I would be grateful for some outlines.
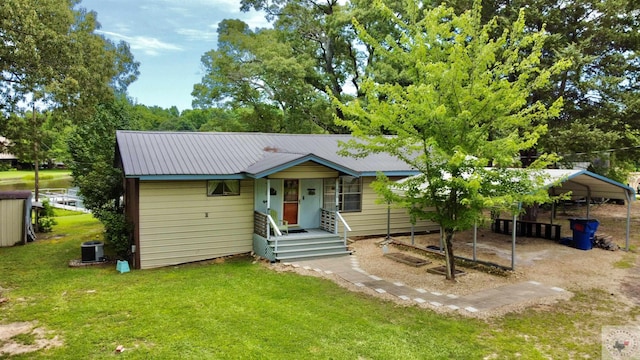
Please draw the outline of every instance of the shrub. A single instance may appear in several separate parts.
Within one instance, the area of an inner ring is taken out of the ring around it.
[[[96,217],[103,223],[105,231],[104,234],[104,241],[114,250],[118,257],[129,260],[131,254],[130,247],[130,237],[132,226],[127,222],[124,213],[111,211],[105,210],[107,211],[100,211]]]
[[[42,204],[43,204],[43,209],[39,213],[37,225],[40,232],[51,232],[54,225],[58,224],[57,223],[54,218],[55,217],[54,208],[50,205],[48,200],[45,199]]]

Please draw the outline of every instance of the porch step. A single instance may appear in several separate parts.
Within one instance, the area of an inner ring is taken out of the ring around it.
[[[327,252],[323,253],[311,254],[300,255],[288,256],[278,256],[276,259],[280,261],[289,260],[303,259],[310,258],[333,257],[334,256],[344,256],[351,255],[352,251],[345,250],[343,251]]]
[[[344,248],[344,243],[342,239],[339,238],[335,239],[310,239],[290,241],[286,241],[278,240],[278,252],[290,251],[297,250],[318,248],[322,248],[326,247],[335,246]],[[275,249],[275,242],[270,241],[270,246]]]
[[[346,247],[342,238],[334,234],[325,233],[323,234],[310,234],[300,235],[292,234],[283,236],[277,238],[277,252],[275,248],[276,242],[274,238],[270,239],[268,243],[275,255],[276,260],[288,260],[315,257],[324,257],[331,256],[346,255],[351,253]]]

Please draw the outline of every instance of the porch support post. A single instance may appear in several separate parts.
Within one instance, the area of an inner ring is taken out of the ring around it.
[[[267,216],[270,216],[270,209],[271,211],[270,204],[270,180],[268,177],[266,180],[267,184],[266,185],[266,198]],[[269,221],[267,221],[267,240],[271,239],[270,238],[270,226],[271,226]]]
[[[339,176],[335,181],[335,212],[337,213],[339,210]],[[338,220],[337,215],[334,215],[334,233],[338,235]]]
[[[270,208],[270,179],[268,178],[265,180],[267,181],[266,190],[266,197],[267,201],[266,206],[267,204],[267,211],[269,214]]]

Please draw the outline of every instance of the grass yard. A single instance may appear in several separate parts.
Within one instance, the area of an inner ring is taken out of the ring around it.
[[[35,175],[34,171],[30,170],[10,170],[8,171],[0,171],[0,180],[2,183],[6,183],[28,181],[32,181],[35,179]],[[64,178],[71,176],[71,171],[64,169],[48,169],[44,170],[39,170],[39,178],[42,180],[53,180],[57,179]]]
[[[90,215],[65,212],[58,217],[53,234],[26,246],[0,249],[0,297],[9,300],[0,304],[0,325],[35,320],[50,339],[57,335],[63,342],[62,346],[10,357],[18,359],[109,359],[117,356],[124,359],[447,359],[524,359],[600,357],[599,326],[619,324],[638,314],[637,308],[623,314],[605,312],[617,302],[600,293],[578,294],[570,301],[558,304],[553,308],[537,308],[487,321],[469,319],[456,315],[441,315],[415,307],[404,307],[359,293],[352,293],[327,280],[288,273],[278,273],[248,258],[232,259],[222,263],[209,262],[119,274],[114,265],[102,267],[68,268],[68,260],[80,258],[80,243],[100,237],[101,227]],[[12,341],[25,344],[37,342],[32,333],[12,337]],[[114,351],[119,344],[126,350],[116,355]],[[0,336],[0,350],[4,342]]]
[[[34,171],[20,170],[10,170],[8,171],[0,171],[0,191],[7,190],[33,190],[35,178],[35,174]],[[48,169],[39,171],[40,188],[65,188],[70,186],[71,178],[71,174],[70,170],[62,169]]]

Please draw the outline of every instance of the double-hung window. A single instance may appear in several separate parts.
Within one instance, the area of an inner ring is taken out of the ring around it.
[[[357,212],[362,210],[362,183],[361,178],[350,176],[343,176],[338,179],[338,210],[342,212]],[[335,202],[336,198],[336,183],[335,179],[324,179],[324,208],[328,210],[335,210],[336,206]]]

